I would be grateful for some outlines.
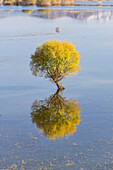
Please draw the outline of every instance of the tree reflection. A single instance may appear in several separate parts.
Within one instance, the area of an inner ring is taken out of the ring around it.
[[[30,14],[35,10],[29,10],[31,9],[27,10],[23,10],[21,11],[26,14]]]
[[[37,11],[43,14],[48,14],[53,10],[49,9],[40,9]]]
[[[42,131],[42,129],[45,136],[45,137],[55,140],[57,136],[58,137],[69,136],[73,134],[76,130],[76,125],[78,125],[80,121],[80,108],[77,101],[75,100],[66,100],[66,98],[59,95],[59,91],[58,91],[53,95],[48,98],[48,99],[37,101],[37,100],[33,103],[32,107],[31,118],[32,116],[32,121],[34,124],[35,122],[40,131]]]

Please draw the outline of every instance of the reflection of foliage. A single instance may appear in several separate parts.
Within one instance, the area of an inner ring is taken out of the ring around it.
[[[48,14],[53,10],[49,9],[40,9],[37,11],[43,14]]]
[[[69,11],[69,13],[80,13],[80,11],[71,11],[73,10]]]
[[[57,12],[58,11],[60,10],[58,9],[41,9],[37,10],[37,11],[43,14],[49,14],[53,11]]]
[[[79,124],[80,120],[80,109],[78,104],[76,100],[67,100],[60,95],[57,93],[51,96],[47,99],[39,101],[40,102],[35,101],[32,106],[32,110],[31,115],[33,124],[34,123],[36,123],[37,126],[41,131],[42,129],[44,134],[47,138],[55,140],[57,136],[58,137],[63,137],[64,135],[69,136],[67,135],[72,135],[76,130],[76,125]]]
[[[4,10],[9,13],[15,11],[13,10]]]
[[[58,89],[62,89],[63,88],[58,82],[62,80],[64,78],[69,75],[75,75],[76,73],[79,69],[80,68],[78,64],[79,64],[79,57],[80,59],[79,53],[75,50],[75,46],[73,44],[66,41],[62,41],[50,40],[52,41],[48,41],[43,44],[38,46],[34,55],[31,56],[31,60],[30,64],[33,75],[38,76],[36,75],[43,76],[46,78],[48,78],[57,85]]]
[[[23,13],[27,14],[31,14],[34,10],[22,10]]]

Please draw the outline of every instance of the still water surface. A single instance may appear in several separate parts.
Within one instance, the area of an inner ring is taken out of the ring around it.
[[[65,8],[55,9],[53,8],[41,10],[31,10],[27,11],[17,10],[9,11],[2,9],[0,12],[0,169],[5,169],[10,167],[15,164],[18,169],[45,169],[66,169],[89,170],[94,169],[98,170],[109,169],[111,170],[113,166],[113,30],[113,9],[98,9]],[[40,78],[35,78],[30,71],[30,56],[35,52],[37,45],[52,39],[71,41],[75,46],[81,57],[80,62],[81,69],[75,77],[69,77],[62,81],[63,85],[67,88],[64,91],[58,94],[55,85],[51,83],[48,79]],[[45,116],[48,110],[52,114],[60,108],[64,107],[65,115],[69,108],[74,113],[74,123],[71,119],[71,112],[69,118],[63,118],[66,123],[60,122],[61,126],[58,125],[61,118],[57,117],[57,121],[52,121],[49,119],[50,115]],[[34,113],[37,109],[37,105],[40,101],[41,107],[41,116],[37,117]],[[60,33],[56,33],[55,30],[56,26],[60,27]],[[70,108],[73,101],[74,103],[74,108]],[[44,110],[42,105],[46,106]],[[47,104],[49,101],[49,109]]]

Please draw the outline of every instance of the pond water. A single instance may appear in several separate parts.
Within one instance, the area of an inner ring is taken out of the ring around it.
[[[98,4],[99,5],[100,4],[104,6],[105,5],[113,5],[113,1],[109,0],[111,1],[98,1],[100,0],[94,1],[89,1],[91,0],[86,1],[82,0],[84,1],[74,1],[74,4],[77,5],[97,5]]]
[[[12,167],[15,169],[50,169],[50,170],[54,169],[101,170],[105,169],[110,170],[113,168],[113,12],[112,8],[97,8],[59,7],[44,8],[42,9],[34,7],[27,8],[23,7],[7,7],[5,8],[1,7],[0,16],[0,169],[6,169]],[[66,89],[57,95],[55,85],[51,83],[48,79],[40,78],[35,78],[30,71],[30,57],[35,52],[37,45],[52,39],[61,40],[65,40],[73,43],[80,55],[80,65],[81,69],[76,76],[68,77],[64,80],[62,82]],[[57,99],[59,107],[63,107],[60,101],[62,101],[66,105],[70,101],[70,110],[72,101],[75,101],[75,105],[77,116],[74,121],[69,123],[75,129],[68,130],[64,124],[59,125],[58,120],[52,124],[51,119],[47,123],[46,119],[43,119],[48,109],[53,113],[54,107],[57,111],[57,106],[52,103]],[[35,117],[34,111],[38,103],[42,103],[41,107],[49,101],[50,107],[46,107],[40,118]],[[55,33],[56,27],[60,27],[60,33]],[[55,127],[57,131],[53,131]]]

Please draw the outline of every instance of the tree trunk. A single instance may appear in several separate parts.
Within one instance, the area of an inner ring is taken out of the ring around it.
[[[57,82],[55,82],[58,88],[58,90],[64,90],[66,88]]]

